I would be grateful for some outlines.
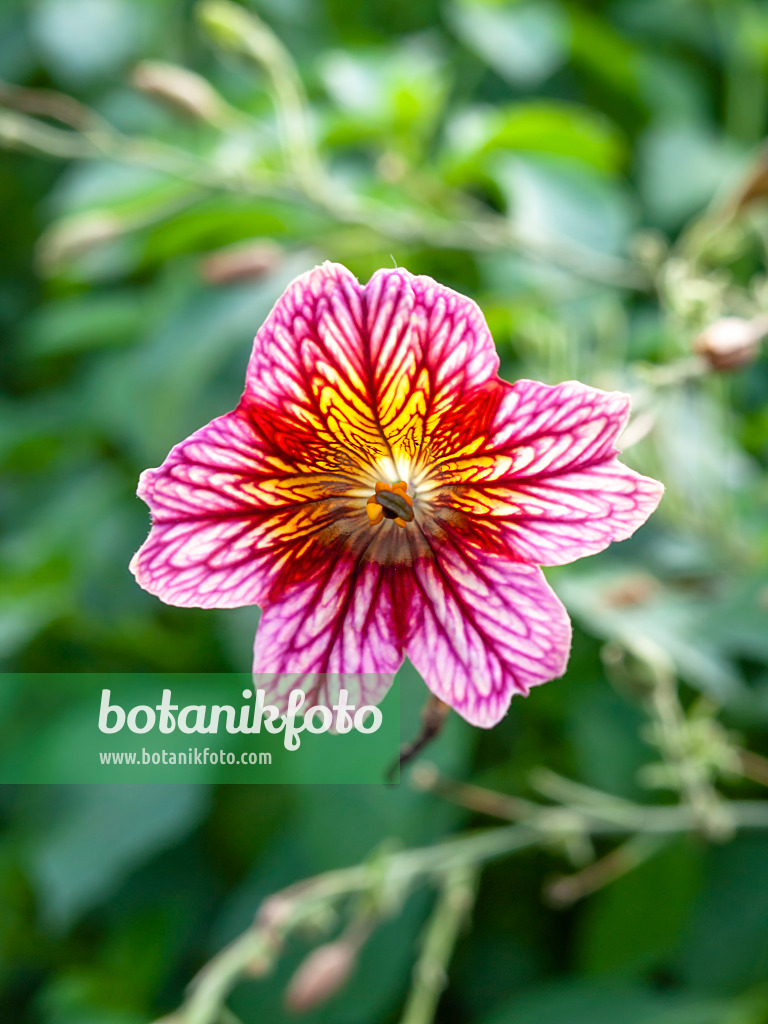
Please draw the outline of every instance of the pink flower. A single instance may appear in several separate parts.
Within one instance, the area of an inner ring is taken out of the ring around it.
[[[510,384],[498,378],[498,357],[482,313],[473,301],[435,282],[400,269],[378,271],[364,288],[343,266],[328,263],[294,280],[257,333],[240,404],[174,447],[161,467],[144,471],[137,491],[152,509],[153,529],[130,565],[140,585],[171,605],[213,608],[259,604],[263,610],[254,650],[254,671],[276,673],[375,673],[389,681],[407,655],[433,693],[476,726],[491,727],[505,714],[513,695],[561,675],[567,666],[571,633],[568,615],[538,566],[571,562],[631,535],[657,507],[663,486],[618,463],[615,442],[628,418],[629,397],[569,382],[552,387],[526,379]]]

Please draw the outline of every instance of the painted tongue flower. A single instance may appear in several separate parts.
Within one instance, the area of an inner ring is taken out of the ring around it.
[[[263,610],[254,648],[255,673],[374,673],[389,680],[407,655],[433,693],[475,725],[490,727],[504,715],[512,697],[565,672],[570,646],[570,620],[538,566],[567,563],[631,535],[657,507],[663,487],[618,463],[614,444],[628,417],[629,397],[569,382],[552,387],[529,380],[508,384],[497,377],[499,361],[483,315],[474,302],[426,277],[416,277],[401,269],[378,271],[364,288],[343,266],[328,263],[294,280],[257,333],[240,404],[174,447],[161,467],[144,471],[137,491],[152,509],[153,529],[130,565],[140,585],[169,604],[211,608],[259,604]]]

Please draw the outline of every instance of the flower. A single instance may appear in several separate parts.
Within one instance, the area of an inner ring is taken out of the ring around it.
[[[565,672],[572,633],[568,615],[538,566],[571,562],[632,534],[658,506],[662,485],[619,464],[614,442],[627,421],[629,398],[571,382],[550,386],[524,379],[510,385],[497,376],[499,361],[483,314],[474,302],[428,278],[397,269],[379,270],[363,288],[344,266],[327,263],[292,282],[256,336],[240,404],[174,447],[161,467],[144,471],[137,490],[153,512],[151,533],[130,564],[139,584],[171,605],[213,608],[258,604],[263,608],[254,648],[255,673],[373,673],[389,682],[407,655],[432,692],[476,726],[491,727],[504,715],[513,696]]]

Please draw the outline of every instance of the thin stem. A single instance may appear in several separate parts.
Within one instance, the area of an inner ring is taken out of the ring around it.
[[[508,821],[517,821],[531,817],[532,811],[537,809],[537,805],[525,800],[478,786],[456,781],[440,774],[432,763],[422,762],[414,768],[410,778],[411,785],[418,790],[431,793],[473,812]]]
[[[263,69],[268,79],[283,149],[289,168],[307,196],[320,198],[326,191],[325,172],[313,141],[309,121],[307,99],[299,72],[289,52],[265,22],[254,13],[226,0],[206,0],[198,6],[198,18],[217,44],[243,53]]]
[[[459,935],[474,902],[476,887],[476,874],[473,870],[463,867],[454,870],[447,875],[442,885],[435,908],[428,923],[420,956],[414,968],[413,983],[400,1024],[430,1024],[434,1019],[440,997],[447,983],[447,968]]]
[[[533,846],[561,838],[565,827],[580,827],[593,836],[628,835],[640,832],[662,835],[694,832],[700,825],[690,806],[642,807],[571,783],[574,789],[590,804],[576,809],[539,807],[536,815],[522,824],[469,833],[428,847],[384,854],[374,862],[326,873],[293,885],[267,899],[253,926],[213,958],[193,981],[185,1002],[172,1018],[175,1024],[214,1024],[229,992],[254,961],[260,963],[260,974],[275,960],[286,938],[308,921],[316,921],[319,910],[333,908],[350,896],[365,894],[373,906],[378,899],[380,916],[407,897],[418,884],[443,883],[447,877]],[[729,816],[734,828],[768,828],[768,801],[736,801],[729,803]]]
[[[118,162],[146,167],[204,188],[305,206],[339,223],[371,231],[385,238],[405,244],[457,249],[473,252],[520,251],[542,262],[565,269],[582,279],[627,289],[647,290],[652,286],[646,275],[635,265],[624,260],[590,250],[572,242],[519,232],[513,222],[493,213],[481,218],[448,220],[430,211],[396,211],[376,201],[342,194],[331,188],[321,191],[304,188],[306,178],[296,184],[280,180],[261,168],[258,179],[243,170],[231,171],[201,159],[181,149],[147,138],[130,138],[103,122],[85,131],[64,130],[13,110],[0,109],[0,146],[58,159],[77,160],[111,159]]]
[[[553,906],[563,907],[568,906],[590,894],[595,892],[635,869],[661,849],[669,839],[665,836],[640,834],[631,838],[605,856],[595,861],[576,873],[556,877],[545,886],[544,895]]]
[[[713,786],[706,766],[699,760],[689,755],[687,739],[687,724],[685,714],[679,700],[677,682],[672,667],[667,665],[666,655],[658,656],[656,650],[641,651],[652,674],[652,686],[650,696],[650,706],[656,720],[658,745],[664,758],[678,776],[681,792],[687,800],[700,827],[710,838],[726,838],[731,830],[728,816],[721,799]]]
[[[440,735],[451,707],[433,695],[430,695],[422,711],[420,731],[412,740],[402,745],[400,751],[398,759],[390,768],[387,774],[387,779],[391,782],[398,773],[426,747]]]
[[[739,767],[739,771],[742,776],[764,786],[768,786],[768,758],[750,751],[739,749],[736,752],[738,759]]]
[[[256,923],[212,959],[192,983],[186,1000],[172,1019],[179,1024],[212,1024],[231,989],[252,961],[273,958],[286,938],[304,923],[315,918],[318,908],[334,906],[340,899],[365,892],[373,899],[383,888],[404,898],[418,881],[442,878],[459,869],[480,864],[534,844],[537,836],[528,829],[513,826],[458,837],[437,846],[391,854],[384,861],[385,885],[381,879],[381,865],[360,865],[327,873],[294,885],[270,898],[264,909],[270,904],[283,906],[279,924],[269,920],[273,915],[263,913],[257,916]]]

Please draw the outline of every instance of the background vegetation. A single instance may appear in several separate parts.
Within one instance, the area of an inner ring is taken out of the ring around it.
[[[768,1020],[768,833],[734,830],[733,800],[758,797],[768,778],[768,608],[768,362],[748,340],[742,367],[724,375],[690,353],[692,341],[724,314],[750,320],[766,311],[767,172],[760,149],[768,114],[768,5],[747,0],[416,0],[353,4],[345,0],[264,0],[239,8],[172,0],[4,0],[0,17],[3,244],[0,253],[0,317],[3,327],[0,648],[6,671],[228,671],[248,667],[257,610],[211,612],[168,608],[136,587],[126,565],[147,531],[146,507],[133,495],[140,469],[160,462],[172,444],[237,402],[252,335],[288,280],[323,259],[340,260],[362,279],[392,261],[473,295],[487,314],[508,378],[568,379],[633,392],[635,413],[624,460],[666,482],[663,507],[637,538],[549,576],[578,624],[568,676],[517,702],[503,724],[485,734],[454,718],[429,756],[447,776],[506,793],[551,797],[573,806],[591,798],[533,770],[542,767],[642,805],[682,807],[692,833],[650,842],[643,830],[606,863],[616,839],[589,841],[577,817],[541,828],[541,841],[483,872],[470,922],[460,930],[437,1019],[449,1024],[766,1024]],[[261,898],[296,879],[490,823],[468,807],[490,798],[440,783],[421,772],[419,787],[6,787],[0,796],[0,1018],[15,1024],[144,1024],[178,1005],[193,971],[249,923]],[[420,888],[373,930],[347,987],[308,1018],[329,1024],[400,1021],[433,889]],[[283,993],[294,968],[335,922],[326,916],[290,941],[274,973],[237,986],[229,1007],[244,1022],[284,1020]],[[13,694],[0,682],[1,736],[35,727],[14,717]],[[404,702],[414,722],[425,691],[407,666],[400,675]],[[409,1024],[429,1021],[430,1010],[411,1006]]]

